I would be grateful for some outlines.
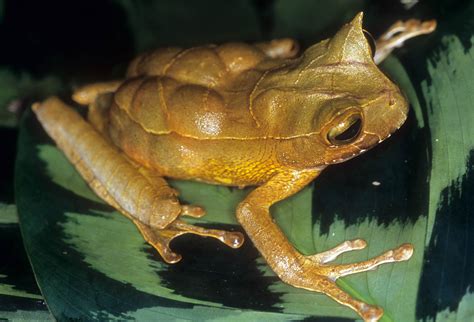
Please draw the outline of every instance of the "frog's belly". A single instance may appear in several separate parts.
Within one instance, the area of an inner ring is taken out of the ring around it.
[[[147,132],[131,120],[128,124],[112,125],[110,131],[111,138],[126,154],[136,161],[155,170],[164,176],[181,179],[202,181],[215,184],[243,186],[260,184],[268,181],[278,168],[275,156],[275,144],[272,140],[256,139],[249,140],[235,139],[217,139],[213,140],[184,137],[174,133],[161,135],[155,135]]]
[[[176,143],[174,138],[167,138],[164,140],[169,140],[174,148],[174,152],[162,153],[165,157],[173,155],[175,162],[171,163],[166,160],[159,160],[158,156],[153,159],[159,162],[151,162],[150,166],[158,165],[158,166],[166,164],[167,168],[164,172],[167,176],[184,179],[192,179],[216,184],[245,186],[250,185],[257,185],[266,182],[275,172],[277,168],[268,152],[257,149],[251,149],[240,142],[229,142],[217,141],[211,142],[207,140],[203,142],[198,142],[197,146],[191,142],[187,142],[180,139]],[[171,151],[171,149],[167,149],[164,151]]]

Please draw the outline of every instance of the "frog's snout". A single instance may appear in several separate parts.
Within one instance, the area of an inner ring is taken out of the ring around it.
[[[393,133],[401,127],[404,123],[406,121],[409,109],[409,103],[407,98],[398,88],[392,92],[388,100],[388,108],[390,109],[390,113],[387,114],[387,118],[386,123],[388,123],[390,128],[389,134]]]
[[[356,145],[364,151],[383,141],[388,138],[403,125],[407,118],[409,105],[408,101],[404,95],[397,87],[389,90],[385,90],[378,98],[372,101],[372,104],[368,105],[364,108],[364,127],[360,137]]]

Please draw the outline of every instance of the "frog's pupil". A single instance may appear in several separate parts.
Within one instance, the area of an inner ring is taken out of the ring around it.
[[[351,140],[357,137],[360,132],[362,126],[362,122],[360,118],[357,118],[347,129],[338,135],[333,138],[337,141],[342,142],[343,142]]]

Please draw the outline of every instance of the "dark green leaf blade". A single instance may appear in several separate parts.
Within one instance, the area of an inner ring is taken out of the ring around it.
[[[40,321],[51,321],[52,318],[37,287],[26,255],[24,251],[18,224],[17,210],[15,205],[0,203],[0,252],[1,256],[0,265],[0,319],[19,320],[29,320],[34,319]]]
[[[409,69],[410,77],[419,84],[418,91],[427,105],[424,114],[425,122],[430,131],[430,154],[431,160],[429,190],[429,221],[427,225],[426,256],[420,286],[420,293],[417,317],[421,320],[452,321],[470,321],[474,319],[472,286],[474,282],[474,263],[472,252],[474,245],[472,196],[474,192],[474,133],[472,125],[474,121],[473,96],[474,80],[472,73],[474,66],[474,26],[472,22],[474,1],[455,2],[441,2],[435,7],[438,18],[438,30],[430,39],[431,46],[406,60],[408,65],[418,67]]]

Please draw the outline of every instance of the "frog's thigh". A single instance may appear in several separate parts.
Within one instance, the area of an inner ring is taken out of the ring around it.
[[[109,143],[82,118],[79,114],[56,98],[51,98],[40,104],[36,104],[33,108],[44,128],[85,179],[96,192],[108,200],[113,199],[118,206],[134,218],[156,228],[164,228],[179,216],[181,210],[180,206],[176,198],[170,198],[169,192],[171,188],[165,187],[158,189],[151,185],[145,177]]]
[[[129,218],[135,223],[147,241],[154,246],[167,262],[173,263],[179,260],[180,256],[172,252],[168,247],[171,240],[183,234],[188,233],[213,237],[234,248],[239,247],[243,241],[243,236],[239,233],[227,232],[192,226],[177,220],[178,215],[186,214],[197,216],[203,213],[201,208],[189,206],[182,207],[177,200],[176,191],[170,187],[162,177],[154,175],[142,170],[124,156],[101,137],[80,115],[56,98],[51,98],[42,103],[35,104],[33,108],[44,128],[53,139],[93,190],[105,201]]]
[[[177,197],[179,193],[174,189],[169,187],[167,182],[159,172],[144,167],[130,159],[125,155],[123,156],[132,163],[137,169],[156,189],[160,189],[163,187],[168,187],[170,196]],[[181,215],[197,218],[203,217],[205,214],[205,209],[199,206],[193,205],[181,205]]]
[[[311,256],[305,256],[300,253],[292,246],[272,219],[269,210],[271,205],[295,193],[305,186],[320,173],[316,170],[296,172],[288,172],[277,175],[264,185],[257,188],[240,204],[237,213],[237,217],[251,239],[276,274],[285,282],[293,286],[324,293],[338,302],[351,308],[367,321],[376,321],[384,314],[381,308],[364,303],[355,299],[338,287],[335,281],[339,277],[374,269],[384,263],[408,260],[413,252],[412,246],[405,244],[396,249],[388,251],[380,256],[358,263],[338,265],[327,264],[343,252],[364,248],[367,244],[362,240],[358,239],[345,242],[327,251]]]

